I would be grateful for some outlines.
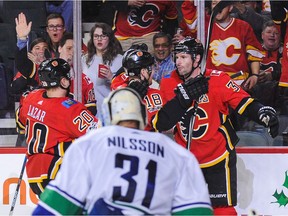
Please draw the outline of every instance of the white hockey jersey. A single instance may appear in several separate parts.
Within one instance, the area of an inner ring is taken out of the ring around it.
[[[140,215],[156,215],[184,214],[208,215],[212,213],[208,189],[196,158],[188,151],[163,134],[145,131],[118,126],[108,126],[90,132],[76,140],[66,152],[61,169],[54,180],[47,186],[33,214],[37,215],[50,214],[85,214],[94,215],[98,214],[105,215],[125,215],[129,214]]]

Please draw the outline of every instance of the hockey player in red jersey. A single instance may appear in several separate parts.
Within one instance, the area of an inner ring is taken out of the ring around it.
[[[174,127],[174,134],[176,142],[185,147],[194,153],[200,164],[209,189],[210,196],[214,210],[215,215],[225,214],[226,215],[237,215],[234,207],[237,203],[236,151],[235,146],[239,140],[229,120],[229,107],[233,108],[238,114],[247,116],[256,122],[267,127],[270,134],[273,137],[277,136],[279,125],[275,110],[272,107],[264,106],[254,99],[230,78],[225,72],[206,69],[205,76],[201,75],[201,70],[199,66],[203,55],[203,45],[196,40],[191,38],[185,38],[176,45],[175,52],[177,69],[173,71],[170,78],[163,78],[160,85],[160,89],[163,96],[165,105],[161,108],[152,120],[153,126],[157,131],[164,131]]]
[[[130,49],[126,51],[123,57],[123,67],[125,71],[117,76],[112,80],[111,86],[112,90],[122,87],[128,86],[132,88],[138,92],[141,96],[146,106],[149,121],[154,114],[162,107],[163,103],[161,95],[159,90],[149,87],[152,82],[152,66],[154,62],[154,59],[150,53],[144,50],[138,49]],[[144,130],[152,130],[151,125],[148,124]]]
[[[60,167],[65,152],[73,140],[83,135],[89,130],[96,127],[98,120],[87,109],[84,105],[68,97],[67,97],[71,83],[70,66],[64,59],[51,59],[46,60],[41,63],[38,71],[42,89],[37,89],[24,96],[17,111],[17,125],[25,130],[25,135],[27,146],[27,153],[28,161],[26,165],[26,170],[29,184],[35,194],[40,195],[50,180],[54,179]]]
[[[111,92],[108,97],[104,99],[102,106],[103,116],[102,122],[104,126],[87,134],[76,140],[74,144],[70,147],[65,155],[61,169],[55,180],[51,181],[42,195],[32,215],[119,215],[213,215],[208,189],[198,162],[194,155],[190,153],[163,134],[143,131],[147,121],[145,107],[136,91],[130,88],[121,88]]]

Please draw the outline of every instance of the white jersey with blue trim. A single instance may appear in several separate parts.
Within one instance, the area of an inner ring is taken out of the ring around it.
[[[33,214],[51,213],[56,214],[80,214],[84,213],[92,215],[100,214],[105,215],[111,214],[118,215],[133,214],[144,215],[148,214],[159,215],[186,212],[197,214],[207,214],[212,213],[208,189],[196,158],[188,151],[163,134],[145,131],[118,126],[107,126],[90,132],[76,140],[66,152],[62,166],[55,180],[51,181],[45,190]]]

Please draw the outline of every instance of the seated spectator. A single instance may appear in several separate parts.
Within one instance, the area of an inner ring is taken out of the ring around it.
[[[260,71],[257,84],[254,86],[253,93],[255,97],[259,99],[262,104],[271,106],[276,108],[277,90],[278,84],[281,74],[281,64],[280,60],[282,57],[283,47],[280,41],[280,33],[275,23],[271,20],[263,24],[262,37],[263,42],[262,45],[266,52],[265,56],[260,64]]]
[[[122,49],[120,44],[113,32],[111,27],[105,23],[97,23],[90,29],[90,39],[88,42],[87,47],[88,51],[86,55],[84,55],[82,59],[82,63],[83,73],[88,76],[91,81],[93,82],[96,100],[97,102],[97,116],[101,111],[101,106],[104,98],[107,97],[110,91],[110,85],[112,78],[121,67],[122,65]]]
[[[26,46],[20,50],[18,49],[16,53],[15,58],[16,67],[18,71],[14,77],[12,83],[11,81],[10,89],[11,93],[16,94],[21,94],[26,91],[30,90],[39,85],[39,80],[37,71],[38,69],[39,64],[44,60],[45,60],[45,50],[49,49],[48,48],[48,45],[45,39],[41,38],[36,38],[30,45],[29,51],[28,53],[27,48]],[[18,30],[17,33],[19,32]]]
[[[156,33],[153,37],[154,57],[155,58],[154,65],[155,72],[154,73],[153,78],[156,82],[160,83],[162,77],[169,77],[171,72],[175,69],[175,64],[173,60],[172,53],[172,40],[170,35],[166,34],[167,33],[159,32],[161,33]]]

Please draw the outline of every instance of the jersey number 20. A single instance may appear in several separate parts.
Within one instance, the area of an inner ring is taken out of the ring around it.
[[[121,187],[116,185],[113,189],[113,200],[115,200],[127,202],[131,203],[133,201],[135,194],[137,186],[137,182],[132,177],[138,174],[139,164],[139,158],[135,156],[126,155],[122,154],[116,154],[115,163],[115,167],[118,168],[124,168],[123,165],[124,165],[124,161],[130,162],[130,171],[120,176],[127,181],[128,181],[128,186],[127,193],[123,196],[121,192]],[[145,195],[142,202],[142,205],[148,208],[150,207],[151,202],[154,192],[157,167],[157,163],[155,161],[151,160],[150,160],[145,168],[148,172],[148,176],[146,190]]]

